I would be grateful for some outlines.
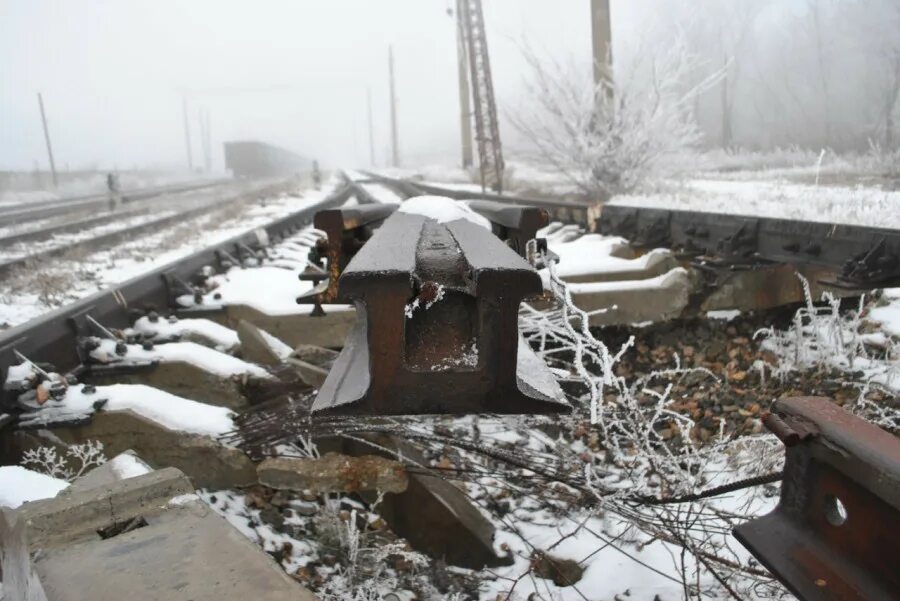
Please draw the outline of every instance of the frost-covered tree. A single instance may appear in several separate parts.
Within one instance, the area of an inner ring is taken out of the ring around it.
[[[663,42],[656,36],[647,35],[637,49],[615,67],[615,77],[610,90],[594,88],[590,67],[573,60],[563,63],[539,56],[529,49],[523,51],[530,70],[523,107],[509,115],[511,123],[535,149],[539,159],[556,169],[583,192],[595,198],[605,199],[614,194],[632,190],[651,177],[666,174],[673,165],[672,158],[697,145],[701,136],[693,116],[693,98],[714,83],[718,75],[714,74],[697,83],[692,78],[700,59],[688,51],[681,38]]]

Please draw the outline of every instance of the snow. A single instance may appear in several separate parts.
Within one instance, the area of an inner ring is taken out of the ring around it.
[[[135,477],[149,473],[153,470],[144,462],[138,457],[131,453],[126,452],[116,456],[108,462],[116,476],[121,479],[126,479]]]
[[[234,429],[232,410],[183,398],[149,386],[126,384],[116,384],[108,386],[98,386],[95,393],[89,394],[83,392],[83,385],[79,384],[69,388],[61,408],[74,412],[92,412],[94,403],[102,399],[108,400],[103,410],[116,411],[130,410],[146,418],[156,422],[170,429],[215,437],[221,435]]]
[[[36,500],[55,497],[58,493],[69,486],[68,482],[18,466],[0,466],[0,506],[16,508],[24,503]]]
[[[588,234],[572,240],[558,237],[548,240],[548,249],[560,257],[556,272],[561,278],[602,273],[630,273],[648,270],[660,262],[671,256],[671,252],[665,249],[655,249],[636,258],[621,258],[611,254],[622,250],[624,246],[621,238],[594,234]]]
[[[688,277],[687,269],[676,267],[664,274],[651,278],[640,280],[627,280],[606,282],[574,283],[568,284],[568,288],[573,295],[606,292],[612,292],[624,290],[665,289],[675,281],[684,279]]]
[[[820,186],[780,181],[739,181],[715,179],[692,179],[680,185],[669,184],[670,190],[647,194],[618,195],[609,203],[615,205],[712,212],[831,223],[839,223],[896,229],[900,228],[900,191],[890,191],[870,186]]]
[[[333,191],[333,185],[325,185],[322,190],[306,190],[303,197],[285,196],[267,199],[261,203],[246,203],[240,206],[240,212],[226,214],[224,218],[214,212],[208,215],[200,215],[181,225],[191,225],[191,232],[181,235],[170,228],[136,237],[110,249],[88,254],[76,260],[57,259],[47,269],[48,273],[59,273],[61,277],[72,278],[71,284],[65,287],[64,300],[70,302],[112,287],[129,279],[177,260],[196,251],[260,227],[274,220],[324,199]],[[47,303],[37,291],[21,285],[16,286],[10,277],[0,289],[0,326],[14,326],[34,318],[58,306],[59,302]]]
[[[177,337],[184,337],[192,334],[206,339],[212,342],[219,348],[227,350],[239,345],[239,339],[236,331],[206,319],[180,319],[173,321],[160,317],[156,322],[151,322],[149,318],[145,316],[140,318],[135,322],[133,327],[136,331],[162,339],[171,339]]]
[[[201,500],[200,496],[194,493],[181,494],[170,499],[167,504],[168,507],[182,507],[196,502],[200,502]]]
[[[706,315],[708,319],[714,320],[718,320],[731,321],[741,315],[741,310],[715,310],[713,311],[708,311]]]
[[[403,198],[389,188],[381,184],[360,184],[362,188],[381,203],[388,204],[399,204],[403,202]]]
[[[215,290],[204,297],[203,307],[235,305],[246,305],[270,315],[308,314],[313,310],[314,304],[298,304],[295,299],[312,288],[312,283],[298,280],[298,275],[304,268],[305,264],[294,269],[288,269],[267,265],[250,269],[233,268],[224,274],[214,276],[210,279],[217,285]],[[349,310],[353,308],[348,305],[325,305],[326,313],[339,310]]]
[[[290,346],[278,338],[261,329],[258,329],[259,333],[270,349],[272,349],[280,359],[285,360],[292,354],[293,350]]]
[[[492,226],[488,220],[472,210],[466,205],[446,197],[436,196],[419,196],[408,199],[400,206],[399,211],[410,214],[422,215],[443,224],[458,220],[463,219],[490,230]]]
[[[126,355],[120,356],[115,353],[116,341],[108,339],[102,339],[99,347],[91,352],[91,356],[104,363],[123,363],[144,362],[158,360],[164,362],[182,362],[192,364],[212,373],[225,377],[246,374],[266,378],[272,377],[264,368],[199,344],[191,342],[174,342],[157,345],[148,351],[137,345],[127,345]]]
[[[885,289],[885,296],[889,299],[889,303],[885,306],[875,307],[871,309],[868,315],[868,320],[879,323],[883,331],[892,336],[896,336],[900,337],[900,300],[896,296],[900,289],[891,289],[890,292]]]

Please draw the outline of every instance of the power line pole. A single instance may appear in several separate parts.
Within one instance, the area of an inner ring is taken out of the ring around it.
[[[190,129],[189,126],[187,102],[187,96],[183,94],[183,116],[185,139],[187,155],[188,165],[190,171],[193,171],[193,165],[191,147]]]
[[[201,147],[203,152],[204,166],[204,172],[211,172],[211,146],[210,123],[208,107],[202,107],[198,109],[198,119],[200,130],[200,135]]]
[[[372,112],[371,91],[370,87],[367,86],[367,103],[368,125],[368,130],[370,158],[370,166],[375,167],[375,157],[374,133]]]
[[[38,97],[40,112],[42,121],[43,129],[48,155],[53,184],[54,188],[58,187],[58,182],[54,159],[52,149],[45,112],[44,106],[41,93],[39,91]]]
[[[607,100],[612,101],[613,95],[611,24],[611,18],[609,4],[609,0],[591,0],[592,49],[593,53],[593,74],[595,90],[605,92]]]
[[[389,79],[390,101],[391,137],[392,161],[392,166],[399,167],[399,154],[397,128],[396,115],[396,105],[393,55],[392,46],[389,46]]]
[[[464,0],[457,0],[456,18],[459,92],[460,104],[460,126],[462,161],[462,168],[469,169],[473,163],[472,132],[471,120],[470,93],[468,76],[467,55],[466,25],[463,21],[464,9],[463,4]]]

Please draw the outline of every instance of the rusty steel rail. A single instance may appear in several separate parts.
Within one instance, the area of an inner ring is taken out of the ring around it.
[[[765,425],[785,443],[786,455],[780,502],[772,513],[739,526],[734,531],[735,536],[799,598],[807,600],[900,600],[900,439],[842,409],[826,398],[803,397],[779,400],[764,420]]]
[[[622,236],[635,246],[646,248],[664,247],[671,248],[686,256],[715,258],[728,264],[783,263],[827,268],[834,274],[824,282],[834,286],[855,289],[900,284],[900,230],[852,225],[691,211],[611,205],[603,206],[597,228],[601,234]]]
[[[338,279],[350,260],[371,236],[376,228],[396,210],[397,206],[388,204],[373,204],[353,208],[319,211],[314,217],[314,226],[328,235],[325,239],[320,239],[310,253],[309,267],[299,276],[301,280],[314,282],[314,288],[296,299],[299,304],[316,304],[315,314],[322,314],[321,305],[339,302]]]
[[[331,414],[394,415],[486,413],[551,413],[569,410],[561,390],[547,369],[518,334],[518,308],[523,298],[542,293],[542,282],[535,269],[487,229],[461,218],[444,224],[424,215],[397,212],[389,217],[351,260],[339,278],[339,296],[357,304],[357,322],[313,404],[313,411]]]

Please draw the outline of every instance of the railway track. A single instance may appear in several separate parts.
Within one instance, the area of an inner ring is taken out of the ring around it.
[[[189,196],[184,199],[176,198],[164,205],[161,203],[154,207],[120,212],[61,225],[56,225],[29,232],[14,234],[0,239],[0,253],[4,245],[15,245],[9,249],[3,254],[12,254],[19,248],[22,255],[0,260],[0,277],[7,276],[17,270],[27,269],[30,265],[74,252],[90,252],[99,250],[147,232],[159,231],[178,223],[249,200],[272,195],[285,190],[285,183],[265,183],[252,185],[241,185],[237,190],[224,193],[216,192],[209,198],[194,199]],[[60,239],[56,244],[52,241],[41,248],[34,248],[38,240],[84,230],[87,236],[68,236],[72,240]],[[107,227],[117,223],[124,223],[123,227]],[[92,236],[90,230],[100,230]],[[153,212],[162,213],[154,218]],[[187,204],[187,208],[174,208],[182,206]]]
[[[91,194],[74,197],[33,202],[0,207],[0,226],[5,226],[29,222],[62,215],[74,213],[88,212],[105,209],[109,203],[109,194]],[[183,184],[179,184],[142,189],[130,190],[121,193],[121,200],[123,204],[131,204],[165,195],[196,191],[216,187],[229,182],[231,180],[219,179]]]
[[[400,398],[413,413],[433,413],[432,399],[443,399],[438,412],[474,409],[468,393],[504,372],[514,383],[498,378],[482,395],[493,413],[521,413],[524,402],[535,413],[554,413],[565,408],[546,381],[538,378],[521,399],[510,394],[520,372],[536,376],[537,364],[510,371],[509,356],[516,357],[518,297],[542,288],[537,273],[514,254],[527,255],[536,231],[553,215],[580,226],[594,220],[591,207],[453,190],[366,174],[343,183],[326,198],[253,231],[236,236],[0,334],[0,363],[6,383],[0,406],[0,435],[15,426],[27,433],[42,428],[69,442],[100,437],[114,454],[129,444],[152,462],[180,467],[199,485],[213,490],[249,486],[232,444],[260,460],[268,447],[252,448],[254,440],[274,445],[287,435],[348,434],[339,451],[350,454],[371,453],[373,446],[393,448],[427,466],[413,442],[433,451],[460,445],[468,452],[489,452],[493,464],[517,465],[556,485],[560,476],[542,472],[543,464],[522,459],[530,445],[482,449],[455,430],[423,431],[428,420],[405,430],[401,421],[388,426],[380,417],[397,412],[391,403]],[[433,474],[409,470],[413,492],[386,497],[385,515],[399,535],[461,566],[503,565],[493,549],[493,529],[458,489]],[[799,453],[822,458],[831,477],[843,482],[856,476],[826,450],[832,438],[853,449],[858,435],[840,436],[829,428],[861,425],[819,415],[819,403],[782,403],[767,425]],[[148,386],[168,394],[165,403],[192,402],[193,418],[221,405],[237,412],[226,420],[235,431],[214,430],[206,434],[229,444],[201,450],[172,433],[179,425],[146,425],[153,412],[133,397],[150,394],[133,386]],[[470,209],[488,220],[490,229],[505,245],[477,226],[455,223],[444,232],[427,222],[424,215],[397,209],[398,202],[424,194],[471,200]],[[784,566],[792,561],[767,546],[764,526],[755,523],[740,533],[763,561],[797,591],[810,584]],[[575,227],[557,225],[547,231],[550,250],[594,238]],[[765,519],[792,528],[794,544],[811,545],[802,517],[782,512]],[[460,283],[444,268],[454,244],[471,269]],[[341,297],[335,280],[352,257],[361,257],[348,272],[358,296]],[[491,351],[471,355],[471,322],[460,315],[486,315],[475,330]],[[803,482],[806,496],[823,493],[796,462],[790,465],[792,482]],[[389,366],[417,360],[411,376],[379,373],[374,355]],[[340,421],[341,414],[375,411],[377,424]],[[866,489],[890,470],[877,460],[874,472],[856,483]],[[369,318],[358,323],[345,305],[350,301],[366,303]],[[314,220],[327,239],[310,230],[317,212],[347,207]],[[453,294],[452,287],[468,286],[476,303]],[[632,289],[634,278],[613,279],[611,288]],[[297,277],[320,284],[294,301],[303,286]],[[855,462],[882,452],[864,444]],[[331,414],[320,422],[309,418],[310,406]],[[810,436],[802,424],[815,423],[824,434]],[[836,569],[834,575],[851,579],[854,572]],[[129,411],[144,417],[136,422],[120,414]],[[312,406],[312,390],[327,391]],[[843,555],[816,548],[819,557]],[[127,440],[114,434],[117,427],[130,433]],[[573,299],[588,298],[573,285]],[[418,304],[408,305],[411,284]],[[413,438],[397,443],[397,431]],[[445,524],[437,535],[428,524]],[[287,344],[281,351],[272,336]],[[353,396],[370,386],[365,397]],[[327,349],[344,347],[340,355]]]

